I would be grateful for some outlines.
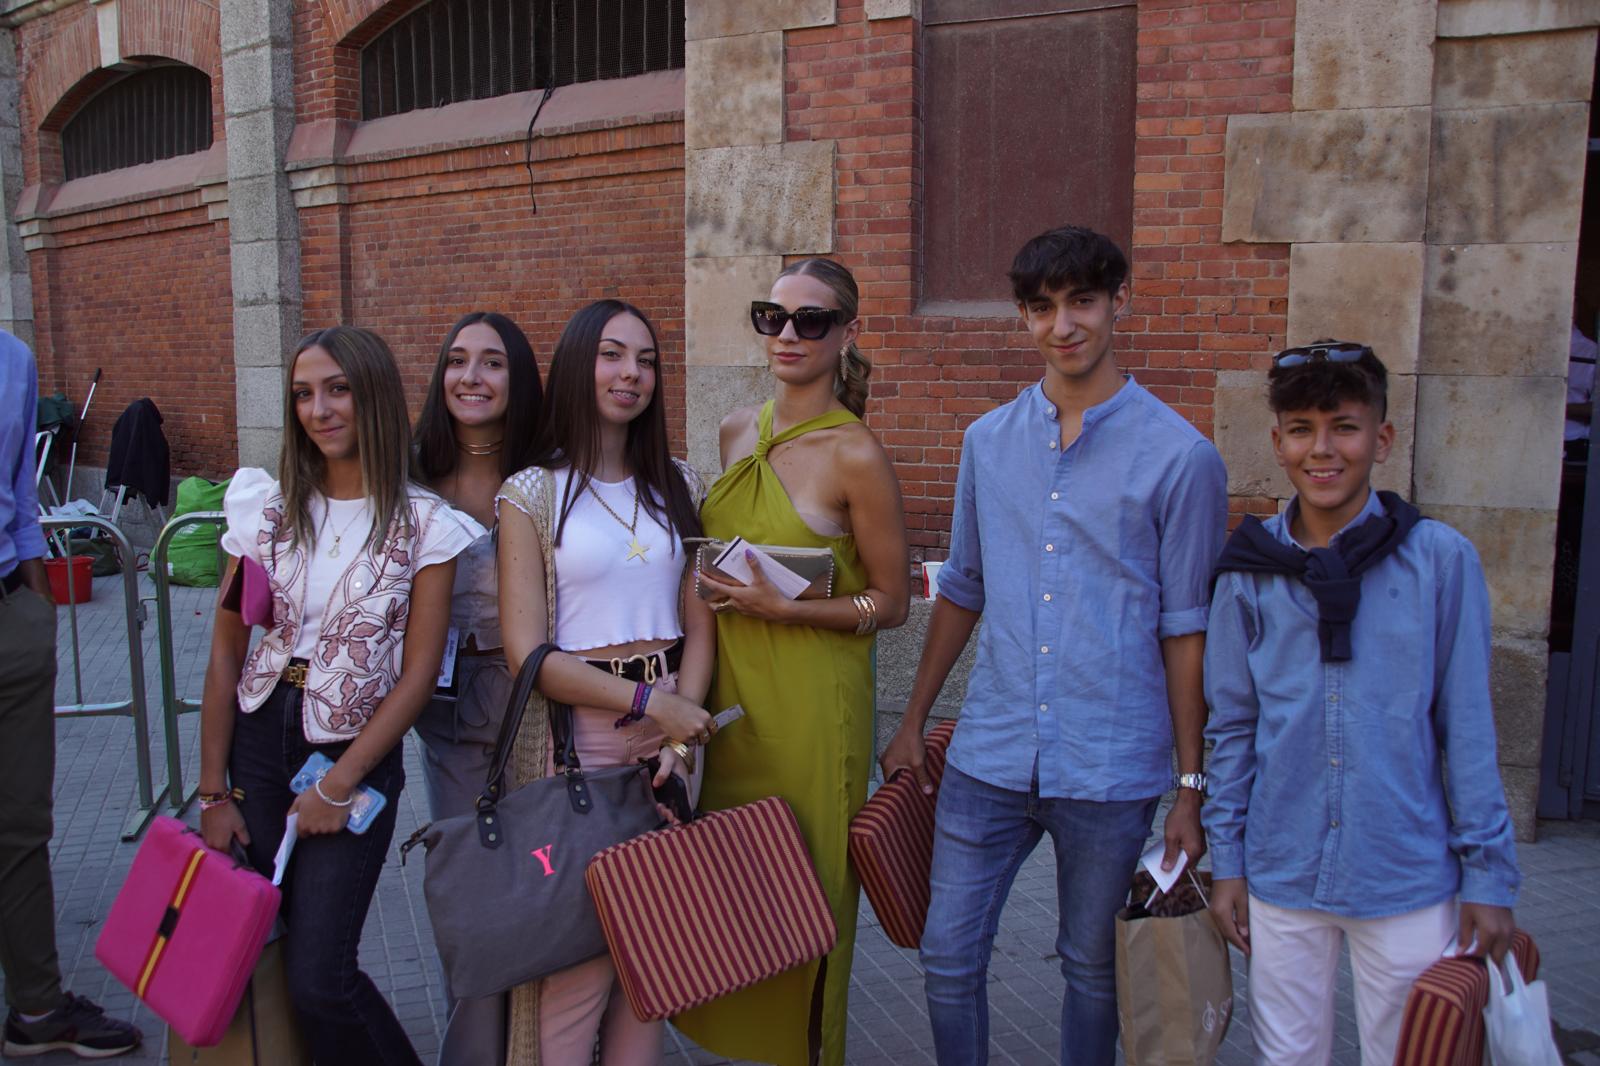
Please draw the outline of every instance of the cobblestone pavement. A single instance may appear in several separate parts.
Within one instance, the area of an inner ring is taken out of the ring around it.
[[[134,731],[128,718],[61,718],[57,728],[56,831],[53,846],[59,952],[69,988],[140,1024],[148,1042],[123,1062],[165,1062],[164,1026],[93,959],[94,940],[137,847],[118,838],[136,802]],[[1517,916],[1540,944],[1553,1012],[1571,1063],[1600,1066],[1600,914],[1594,899],[1600,880],[1600,823],[1542,823],[1539,842],[1519,849],[1525,880]],[[1024,1066],[1054,1063],[1062,982],[1053,950],[1056,911],[1053,870],[1047,842],[1023,866],[1004,914],[990,970],[991,1062]],[[400,866],[393,855],[383,875],[361,945],[363,966],[392,1001],[424,1061],[433,1061],[443,1020],[439,976],[421,890],[423,863]],[[856,1066],[910,1066],[933,1061],[917,958],[888,942],[864,901],[851,985],[847,1060]],[[84,701],[125,700],[129,687],[120,577],[95,581],[95,599],[78,612]],[[214,590],[174,589],[174,630],[179,694],[198,697]],[[154,621],[141,634],[150,707],[151,758],[159,792],[165,779]],[[1242,996],[1248,978],[1234,957],[1238,1012],[1218,1062],[1226,1066],[1243,1066],[1250,1061],[1249,1017]],[[408,738],[407,769],[412,786],[400,796],[397,841],[426,818],[415,741]],[[1358,1058],[1347,968],[1337,1004],[1339,1066],[1357,1066]],[[60,616],[58,703],[78,702],[70,664],[69,618]],[[674,1066],[725,1062],[669,1033],[666,1061]],[[180,728],[186,772],[194,780],[197,715],[183,715]],[[76,1061],[63,1054],[34,1060],[46,1064]],[[153,594],[148,578],[140,578],[145,595]]]

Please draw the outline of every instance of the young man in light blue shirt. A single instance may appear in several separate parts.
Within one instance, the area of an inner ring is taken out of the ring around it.
[[[1126,259],[1112,241],[1087,229],[1066,226],[1034,238],[1017,254],[1010,276],[1023,325],[1039,350],[1044,380],[968,427],[960,462],[950,548],[905,720],[881,759],[885,775],[910,768],[928,788],[921,736],[931,705],[981,617],[985,622],[938,799],[929,911],[921,952],[937,1057],[941,1066],[974,1066],[988,1061],[987,967],[1000,912],[1018,869],[1046,832],[1052,837],[1057,867],[1059,916],[1056,946],[1066,984],[1060,1031],[1061,1062],[1067,1066],[1111,1066],[1117,1046],[1113,928],[1160,796],[1173,786],[1173,747],[1182,788],[1164,827],[1169,861],[1182,849],[1193,862],[1204,852],[1199,813],[1204,715],[1201,673],[1210,575],[1226,525],[1226,474],[1216,447],[1173,411],[1119,371],[1112,356],[1114,323],[1129,303]]]
[[[1490,631],[1488,594],[1477,555],[1468,539],[1392,494],[1371,489],[1371,470],[1388,456],[1395,432],[1386,418],[1386,369],[1368,347],[1351,342],[1323,342],[1279,353],[1268,378],[1274,453],[1297,493],[1281,516],[1243,522],[1224,550],[1211,608],[1205,659],[1211,790],[1204,817],[1214,863],[1212,910],[1225,936],[1250,958],[1250,1018],[1261,1062],[1273,1066],[1323,1066],[1333,1055],[1334,984],[1342,938],[1349,943],[1363,1066],[1392,1063],[1409,986],[1453,940],[1501,960],[1509,945],[1518,876],[1512,831],[1498,771],[1489,682]]]

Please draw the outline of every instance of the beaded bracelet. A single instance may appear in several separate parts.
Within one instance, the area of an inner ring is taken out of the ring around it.
[[[649,683],[639,682],[634,695],[630,711],[617,719],[613,724],[614,728],[620,729],[643,719],[653,686]]]

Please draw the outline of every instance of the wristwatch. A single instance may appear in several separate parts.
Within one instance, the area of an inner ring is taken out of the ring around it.
[[[1206,793],[1207,783],[1207,775],[1202,772],[1178,774],[1176,781],[1176,787],[1181,789],[1185,788],[1197,791],[1204,797]]]

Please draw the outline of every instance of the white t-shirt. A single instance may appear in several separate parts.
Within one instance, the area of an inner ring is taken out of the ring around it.
[[[680,586],[686,563],[685,547],[640,505],[633,533],[626,527],[633,520],[635,480],[613,483],[591,480],[589,487],[575,498],[554,554],[556,582],[556,630],[550,639],[564,650],[577,651],[647,640],[671,640],[683,635],[679,609]],[[540,477],[553,476],[555,512],[559,515],[570,472],[566,468],[549,471],[530,467],[513,476],[497,496],[526,512]],[[596,500],[596,495],[610,507],[611,514]]]

